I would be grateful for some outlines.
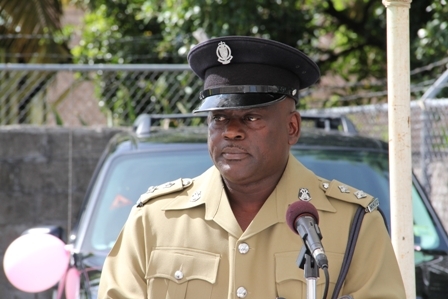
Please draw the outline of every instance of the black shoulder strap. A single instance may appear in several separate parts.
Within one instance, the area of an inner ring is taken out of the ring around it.
[[[342,264],[340,273],[333,292],[331,299],[336,299],[341,289],[349,269],[353,255],[357,241],[362,222],[365,214],[366,213],[364,208],[360,206],[357,210],[355,214],[351,228],[349,234],[348,242],[346,248],[346,250]]]

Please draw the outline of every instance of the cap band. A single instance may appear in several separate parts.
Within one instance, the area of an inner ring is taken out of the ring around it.
[[[285,95],[293,98],[297,103],[299,94],[297,89],[293,89],[280,86],[276,86],[272,85],[271,86],[263,85],[238,85],[236,86],[225,86],[216,88],[208,89],[201,91],[199,97],[200,99],[204,99],[208,97],[223,94],[247,94],[251,93],[262,94],[276,94]]]

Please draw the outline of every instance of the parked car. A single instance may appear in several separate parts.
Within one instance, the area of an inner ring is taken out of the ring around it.
[[[107,255],[127,218],[131,208],[142,193],[146,192],[149,186],[156,186],[180,178],[189,178],[197,176],[212,165],[206,142],[207,135],[206,126],[181,126],[165,130],[153,124],[161,119],[191,119],[192,115],[143,115],[137,119],[132,132],[119,134],[111,140],[99,162],[88,189],[75,226],[69,234],[68,246],[54,245],[66,249],[67,261],[63,258],[59,259],[64,274],[54,292],[65,292],[66,298],[96,298],[102,266]],[[315,116],[303,115],[303,128],[299,142],[292,147],[291,152],[306,166],[320,176],[341,181],[367,192],[378,198],[386,219],[390,223],[388,146],[385,142],[360,136],[351,122],[343,116]],[[448,237],[427,196],[414,175],[412,191],[415,246],[416,291],[418,298],[446,298],[448,291]],[[40,228],[24,232],[29,235],[43,235],[41,231],[61,237],[61,229],[57,227]]]

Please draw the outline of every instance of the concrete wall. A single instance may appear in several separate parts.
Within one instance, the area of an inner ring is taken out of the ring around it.
[[[51,298],[49,291],[38,294],[30,294],[16,290],[6,279],[3,268],[3,257],[8,245],[26,229],[34,226],[54,224],[62,226],[67,232],[67,227],[72,225],[79,209],[92,174],[99,158],[108,141],[119,129],[69,128],[21,126],[0,126],[0,284],[0,299],[44,299]]]

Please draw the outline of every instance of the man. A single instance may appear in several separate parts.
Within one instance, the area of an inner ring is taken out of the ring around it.
[[[296,109],[299,91],[315,83],[319,78],[319,69],[307,56],[295,49],[277,42],[257,38],[232,36],[209,40],[194,47],[188,57],[191,68],[204,82],[204,90],[199,96],[204,100],[196,112],[208,111],[209,151],[215,165],[194,180],[182,179],[154,188],[141,196],[105,262],[99,290],[99,298],[195,298],[229,299],[234,298],[307,298],[307,283],[296,261],[304,243],[288,226],[285,219],[289,205],[299,200],[308,201],[317,208],[320,220],[319,227],[324,237],[322,241],[329,262],[330,284],[328,293],[332,294],[344,263],[350,228],[357,210],[361,206],[364,216],[348,271],[335,298],[405,298],[404,288],[395,257],[383,219],[378,211],[364,212],[375,200],[367,195],[355,196],[357,190],[337,182],[330,182],[315,176],[289,153],[290,147],[297,142],[300,134],[300,116]],[[325,279],[320,278],[317,284],[317,298],[323,298]]]

